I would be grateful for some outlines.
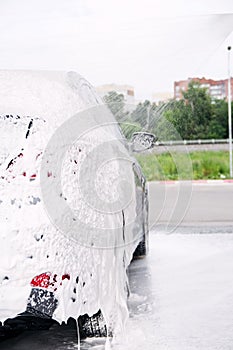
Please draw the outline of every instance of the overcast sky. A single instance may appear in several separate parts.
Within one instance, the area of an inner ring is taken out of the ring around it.
[[[134,85],[137,98],[150,98],[153,92],[173,91],[173,81],[196,76],[203,76],[213,78],[227,78],[227,45],[233,45],[233,0],[119,0],[0,0],[0,69],[17,69],[76,70],[85,77],[94,85],[100,85],[106,83],[122,83]]]

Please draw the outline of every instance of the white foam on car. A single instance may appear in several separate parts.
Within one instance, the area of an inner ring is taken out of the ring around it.
[[[55,295],[60,301],[53,317],[60,322],[87,313],[91,315],[101,309],[108,325],[112,327],[116,334],[120,332],[128,316],[125,285],[127,280],[126,269],[130,261],[137,242],[133,240],[132,225],[126,225],[125,230],[127,249],[115,247],[122,244],[122,236],[110,237],[112,249],[104,249],[80,245],[78,240],[70,239],[69,235],[62,234],[47,215],[40,188],[40,168],[44,150],[48,142],[56,130],[67,120],[78,112],[102,103],[89,84],[76,73],[17,71],[0,71],[0,92],[1,154],[0,216],[1,224],[0,244],[1,248],[0,261],[0,320],[15,316],[25,310],[31,287],[30,282],[34,276],[47,271],[58,275]],[[105,126],[89,132],[81,137],[69,149],[64,158],[61,181],[63,190],[69,206],[81,220],[93,227],[122,228],[122,214],[116,213],[106,216],[87,205],[79,187],[77,172],[85,163],[92,150],[104,140],[119,139],[120,135],[116,126]],[[123,169],[117,159],[109,163],[101,164],[93,181],[95,189],[101,199],[111,204],[119,194],[119,177],[123,173],[130,183],[134,185],[131,160],[120,141],[119,146],[123,151],[128,162]],[[137,215],[133,190],[131,201],[125,210],[126,223]],[[31,118],[33,118],[33,124],[30,130],[30,135],[26,140],[25,136]],[[61,280],[62,274],[70,274],[70,279]],[[125,184],[121,189],[122,193],[127,193]],[[93,163],[100,161],[94,156]],[[92,174],[88,167],[85,172]],[[83,152],[76,152],[79,147]]]

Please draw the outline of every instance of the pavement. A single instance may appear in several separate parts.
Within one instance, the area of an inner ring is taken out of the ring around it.
[[[233,342],[232,326],[233,322],[233,282],[232,278],[233,262],[233,235],[218,233],[192,234],[188,231],[184,234],[176,234],[168,235],[151,232],[150,252],[146,260],[136,261],[132,264],[130,271],[131,287],[133,294],[130,300],[131,316],[127,333],[129,346],[122,347],[122,350],[137,350],[141,349],[152,350],[231,350]]]

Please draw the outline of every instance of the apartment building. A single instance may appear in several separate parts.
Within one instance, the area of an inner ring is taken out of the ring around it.
[[[205,87],[210,95],[212,99],[224,99],[228,100],[228,79],[220,80],[207,79],[203,77],[204,78],[188,78],[187,80],[175,81],[174,84],[174,97],[177,101],[178,100],[182,98],[182,92],[187,90],[188,88],[188,84],[192,81],[198,82],[199,83],[201,87]],[[231,102],[233,99],[233,78],[231,78]]]

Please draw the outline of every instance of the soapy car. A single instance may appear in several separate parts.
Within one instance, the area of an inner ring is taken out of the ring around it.
[[[120,329],[121,319],[127,311],[127,269],[132,259],[146,255],[148,248],[148,204],[146,180],[132,152],[138,145],[144,149],[153,147],[155,139],[153,135],[136,132],[130,144],[126,141],[115,119],[89,83],[75,72],[67,72],[0,71],[0,112],[1,136],[0,211],[1,225],[0,242],[2,251],[0,261],[0,340],[16,335],[25,330],[40,329],[47,329],[56,322],[65,322],[71,318],[78,320],[81,337],[104,336],[111,334]],[[57,149],[67,147],[64,153],[54,156]],[[61,143],[67,135],[66,141],[72,139],[69,145]],[[59,159],[63,159],[58,170]],[[71,220],[75,226],[69,226]]]

